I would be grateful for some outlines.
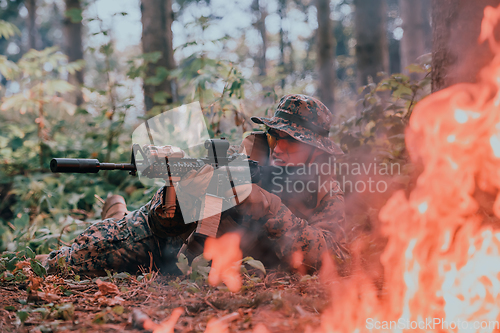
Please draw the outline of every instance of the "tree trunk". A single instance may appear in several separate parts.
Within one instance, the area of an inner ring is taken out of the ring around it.
[[[402,27],[404,31],[403,37],[400,43],[401,61],[401,66],[404,72],[408,72],[405,68],[411,64],[416,62],[416,59],[420,56],[431,51],[430,46],[431,35],[430,34],[430,20],[429,3],[425,0],[399,0],[399,4],[403,23]],[[417,78],[414,72],[413,74],[414,78]]]
[[[334,30],[332,21],[330,18],[330,0],[316,0],[318,26],[317,30],[318,62],[318,95],[321,101],[333,112],[334,102],[334,96],[335,80],[336,74],[334,61],[335,57],[335,40],[333,34]]]
[[[432,91],[434,92],[460,82],[474,82],[480,69],[490,62],[493,56],[486,42],[478,46],[478,39],[485,6],[498,7],[500,0],[432,0],[433,43],[432,84]],[[500,31],[497,25],[495,33]]]
[[[397,40],[392,38],[388,41],[389,63],[389,73],[391,74],[398,73],[402,73],[401,59],[400,44],[400,40]]]
[[[278,10],[280,18],[280,29],[279,33],[280,41],[280,62],[281,74],[284,76],[281,81],[281,88],[284,89],[285,85],[285,71],[286,73],[285,66],[285,42],[284,38],[285,38],[283,26],[283,19],[285,18],[286,8],[286,0],[279,0],[279,8]]]
[[[157,70],[162,67],[165,69],[171,70],[175,68],[172,45],[172,35],[171,26],[173,21],[172,0],[142,0],[141,5],[143,31],[142,32],[142,45],[144,53],[161,52],[162,56],[156,64],[149,64],[146,73],[147,77],[152,77],[156,76]],[[157,94],[163,92],[167,94],[166,103],[170,104],[177,100],[177,94],[175,82],[168,77],[158,85],[144,84],[145,106],[147,112],[157,105],[163,105],[160,98],[155,101],[155,93],[157,98],[161,96]]]
[[[68,61],[72,62],[83,59],[82,30],[82,21],[77,22],[73,21],[69,17],[65,15],[64,22],[65,52],[68,57]],[[83,102],[81,87],[84,83],[84,74],[82,70],[68,76],[68,82],[75,86],[75,91],[67,96],[68,101],[80,106]],[[66,7],[66,11],[73,10],[82,10],[80,0],[65,0]]]
[[[26,0],[25,5],[28,11],[27,23],[28,33],[28,49],[38,49],[37,46],[37,31],[38,33],[36,26],[36,0]]]
[[[166,49],[165,56],[167,60],[167,69],[171,71],[175,69],[176,65],[173,54],[174,54],[173,45],[173,33],[171,28],[174,20],[174,13],[172,7],[172,0],[165,0],[165,10],[166,14],[165,21],[165,27]],[[172,96],[172,102],[175,103],[178,101],[177,83],[175,79],[171,79],[169,83],[171,88]]]
[[[368,83],[368,76],[372,77],[374,82],[378,82],[377,73],[383,71],[388,72],[388,47],[385,27],[386,7],[385,0],[354,0],[355,8],[355,14],[356,54],[358,77],[358,86],[362,86]]]
[[[432,0],[421,0],[423,4],[422,7],[427,18],[427,22],[424,26],[425,46],[426,51],[427,53],[432,52],[433,41],[432,38],[432,25],[431,27],[432,21]]]
[[[259,52],[257,60],[257,64],[259,69],[259,76],[266,76],[267,72],[266,54],[267,50],[267,36],[266,31],[265,20],[267,16],[267,13],[264,8],[260,6],[260,0],[254,0],[252,4],[252,10],[256,19],[254,23],[255,28],[259,31],[262,39],[262,46]]]

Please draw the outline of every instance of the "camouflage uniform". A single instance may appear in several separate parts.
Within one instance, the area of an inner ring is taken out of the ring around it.
[[[68,266],[78,273],[103,274],[105,270],[125,271],[136,272],[140,266],[149,267],[152,260],[156,266],[165,272],[176,271],[177,255],[186,238],[196,227],[195,223],[183,224],[181,211],[177,208],[174,218],[168,219],[163,218],[163,209],[162,205],[165,186],[157,191],[151,200],[139,209],[131,212],[121,219],[111,218],[100,221],[93,224],[77,237],[71,247],[63,247],[56,251],[51,252],[48,257],[46,267],[49,273],[56,272],[61,260]]]
[[[151,201],[139,209],[130,213],[121,219],[107,219],[96,223],[83,232],[70,247],[64,247],[50,254],[47,264],[49,272],[55,271],[61,258],[78,273],[102,273],[104,269],[112,269],[118,271],[136,271],[140,265],[149,267],[150,260],[165,271],[175,271],[176,254],[195,227],[195,223],[185,225],[178,207],[174,218],[166,218],[163,214],[163,203],[164,187],[154,195]],[[349,254],[344,246],[346,241],[343,225],[345,221],[343,193],[339,188],[319,198],[313,207],[307,207],[292,197],[282,199],[263,190],[275,203],[273,211],[257,218],[250,212],[243,214],[237,209],[231,209],[222,214],[218,235],[231,231],[237,231],[245,234],[241,245],[244,255],[251,255],[269,265],[287,261],[295,251],[301,250],[305,266],[313,269],[317,268],[323,251],[331,250],[341,261]],[[300,95],[288,95],[281,100],[273,118],[251,118],[255,122],[285,132],[297,140],[316,147],[330,155],[342,154],[341,149],[327,137],[332,120],[331,112],[319,101],[311,97]]]
[[[328,250],[332,252],[340,261],[344,261],[349,255],[346,245],[346,236],[343,228],[345,224],[344,196],[342,190],[338,187],[338,183],[332,182],[335,187],[322,195],[318,203],[314,202],[313,208],[307,207],[305,198],[290,197],[283,194],[276,212],[265,217],[258,226],[262,225],[262,229],[256,231],[259,236],[253,238],[247,237],[242,239],[259,239],[250,246],[257,244],[260,249],[269,249],[268,253],[258,250],[255,256],[264,261],[271,261],[274,252],[276,256],[275,262],[289,262],[291,255],[297,251],[301,251],[304,257],[303,264],[308,268],[315,269],[319,266],[322,253]],[[329,155],[342,155],[343,153],[339,146],[331,140],[328,136],[332,121],[332,115],[329,109],[317,99],[307,96],[295,94],[284,96],[280,101],[273,118],[255,117],[250,118],[255,122],[286,133],[297,140],[320,149]],[[250,211],[249,216],[242,218],[252,220]],[[333,175],[327,175],[333,180]]]

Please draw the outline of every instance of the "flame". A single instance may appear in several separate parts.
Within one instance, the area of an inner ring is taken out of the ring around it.
[[[384,281],[385,289],[381,294],[374,286],[368,274],[357,274],[349,279],[338,279],[332,286],[332,305],[323,314],[318,332],[411,331],[428,331],[491,332],[499,329],[500,313],[500,229],[491,222],[496,220],[483,212],[488,210],[500,219],[500,45],[493,33],[500,20],[500,7],[486,7],[479,40],[488,42],[496,55],[490,64],[480,71],[477,83],[458,84],[436,93],[419,102],[414,111],[407,131],[406,142],[412,161],[425,167],[409,197],[402,191],[395,193],[380,212],[381,232],[389,240],[380,259],[385,271]],[[478,191],[495,198],[491,207],[484,207],[484,202],[478,200]],[[331,271],[332,262],[324,258],[325,271]]]
[[[208,260],[212,260],[212,264],[208,278],[208,282],[213,286],[217,286],[222,281],[227,286],[230,291],[235,292],[239,291],[242,284],[240,272],[240,266],[242,258],[242,252],[239,246],[241,237],[238,233],[227,233],[218,238],[208,238],[205,243],[204,252],[204,257]]]
[[[173,311],[169,319],[165,320],[159,324],[154,323],[151,319],[147,318],[142,325],[145,330],[153,331],[153,333],[174,333],[174,327],[178,320],[183,313],[185,311],[181,308],[177,308],[173,310]]]
[[[302,251],[301,250],[297,250],[292,254],[291,261],[291,265],[293,269],[301,275],[305,275],[306,273],[306,268],[303,263],[304,256]]]
[[[319,272],[319,276],[320,280],[323,284],[326,284],[332,281],[337,279],[338,277],[337,271],[335,270],[335,266],[330,256],[325,252],[322,256],[322,263],[321,268]]]
[[[252,332],[253,333],[270,333],[270,332],[264,324],[258,323],[260,324],[257,324]]]
[[[208,323],[206,328],[205,333],[229,333],[228,326],[227,324],[219,320],[215,319],[210,319]]]

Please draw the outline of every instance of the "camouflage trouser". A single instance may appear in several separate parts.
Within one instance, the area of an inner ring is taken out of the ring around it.
[[[159,239],[154,237],[148,224],[148,207],[144,206],[139,209],[130,213],[122,219],[107,219],[93,224],[77,237],[71,247],[64,247],[59,250],[50,253],[46,266],[48,272],[53,273],[57,271],[61,258],[75,273],[88,274],[105,274],[104,270],[136,272],[142,266],[149,269],[151,258],[156,266],[166,272],[170,272],[175,269],[176,256],[184,240],[180,237],[172,237],[165,239]]]

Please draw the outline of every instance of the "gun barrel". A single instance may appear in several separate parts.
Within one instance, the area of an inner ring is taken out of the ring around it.
[[[101,163],[96,159],[83,159],[61,158],[53,158],[50,163],[50,168],[53,173],[61,172],[62,173],[96,173],[102,170],[116,170],[116,169],[132,171],[136,171],[136,167],[132,164]]]

